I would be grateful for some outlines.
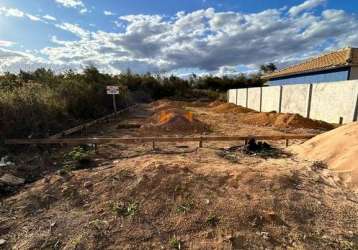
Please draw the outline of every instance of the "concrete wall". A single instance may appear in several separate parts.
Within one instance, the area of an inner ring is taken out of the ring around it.
[[[358,66],[353,66],[355,67],[351,67],[350,76],[350,80],[354,80],[358,79]]]
[[[297,113],[303,116],[307,116],[307,101],[308,97],[309,85],[307,84],[298,84],[296,85],[291,85],[283,86],[282,101],[281,112],[286,113]]]
[[[262,111],[267,112],[274,111],[286,113],[297,113],[303,116],[334,123],[338,123],[342,117],[344,123],[356,121],[358,117],[358,80],[353,80],[349,81],[343,81],[331,83],[289,85],[265,87],[262,88],[238,89],[238,105],[246,106],[246,95],[248,96],[247,101],[248,107],[260,111],[260,106]],[[236,100],[236,91],[229,90],[229,102]]]
[[[230,103],[234,103],[235,105],[236,99],[235,101],[236,97],[236,90],[234,89],[230,89],[228,92],[228,102]]]
[[[248,108],[260,111],[261,93],[261,88],[249,88],[248,91]]]
[[[247,93],[247,89],[238,89],[238,98],[237,105],[239,105],[245,107],[246,107],[246,105],[247,99],[246,101]]]
[[[341,84],[317,84],[312,86],[312,92],[311,109],[310,116],[312,119],[323,120],[333,123],[338,123],[341,116],[344,123],[349,122],[353,120],[355,110],[357,102],[358,90],[358,80],[354,81],[350,81],[350,83],[346,83],[342,86]]]
[[[279,86],[276,86],[272,87],[263,87],[262,90],[262,110],[263,112],[267,112],[274,111],[279,112],[280,102],[280,91],[281,87]]]

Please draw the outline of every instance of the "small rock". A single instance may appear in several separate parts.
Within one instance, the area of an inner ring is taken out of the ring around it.
[[[6,242],[6,240],[4,239],[0,239],[0,246],[4,245]]]
[[[268,232],[261,232],[260,234],[264,240],[269,240],[270,236]]]
[[[25,183],[25,179],[17,177],[13,175],[9,174],[5,174],[0,178],[0,182],[1,182],[7,185],[12,186],[16,186],[21,185]]]
[[[86,181],[85,183],[84,181],[83,187],[88,189],[89,188],[93,186],[93,185],[90,181]]]
[[[210,204],[210,200],[208,199],[206,199],[204,200],[206,205],[209,205]]]
[[[4,167],[14,165],[16,164],[10,161],[8,161],[8,157],[6,155],[4,158],[3,156],[0,160],[0,167]]]

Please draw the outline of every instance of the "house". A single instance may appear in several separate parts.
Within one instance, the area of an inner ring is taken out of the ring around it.
[[[303,84],[311,83],[332,82],[350,80],[358,79],[358,48],[345,48],[340,50],[321,55],[319,56],[288,67],[263,76],[262,78],[268,81],[269,85]]]

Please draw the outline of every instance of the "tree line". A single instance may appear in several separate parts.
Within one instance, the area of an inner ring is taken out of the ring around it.
[[[112,102],[106,93],[106,85],[117,85],[120,89],[120,95],[116,97],[119,108],[135,102],[148,101],[169,97],[186,98],[198,98],[203,97],[216,98],[227,90],[233,88],[260,87],[264,82],[260,79],[261,73],[247,75],[241,74],[234,76],[202,76],[192,75],[185,79],[172,75],[135,74],[129,70],[121,74],[113,75],[102,73],[95,67],[87,67],[81,74],[71,70],[58,74],[48,69],[41,68],[31,72],[20,71],[18,74],[6,73],[0,76],[0,138],[19,137],[38,137],[46,136],[68,127],[112,112]]]

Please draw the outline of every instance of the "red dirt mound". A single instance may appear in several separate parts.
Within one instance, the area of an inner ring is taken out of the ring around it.
[[[263,126],[271,126],[279,128],[298,128],[317,129],[327,130],[335,128],[334,126],[328,123],[322,121],[312,120],[308,118],[303,117],[298,114],[283,113],[267,112],[260,113],[251,113],[247,114],[240,119],[241,122],[252,125]]]
[[[255,112],[257,111],[240,106],[234,105],[236,104],[228,103],[224,103],[213,107],[211,110],[215,112],[222,113],[244,113]]]
[[[207,132],[209,130],[208,125],[205,124],[193,117],[193,112],[187,112],[183,110],[175,108],[171,108],[157,112],[151,117],[147,121],[149,122],[141,127],[148,131],[174,132],[197,133]]]
[[[293,151],[294,151],[304,158],[316,161],[322,161],[326,163],[328,167],[338,173],[341,178],[350,186],[354,188],[358,191],[358,123],[356,122],[338,128],[323,134],[317,136],[307,141],[303,144],[298,146],[292,147]]]

